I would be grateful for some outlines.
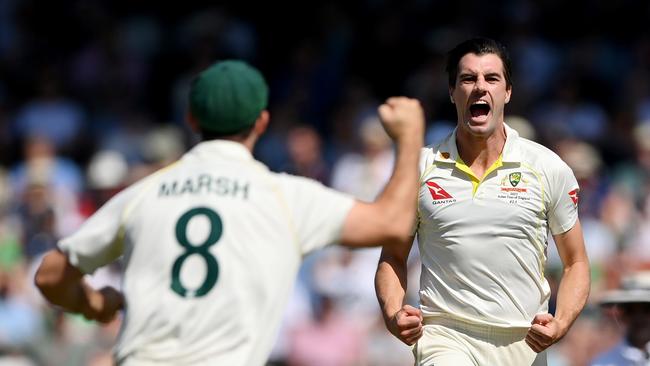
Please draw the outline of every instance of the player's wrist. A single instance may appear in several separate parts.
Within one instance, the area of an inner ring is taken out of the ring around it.
[[[397,316],[398,312],[399,314],[400,308],[394,309],[396,308],[391,308],[389,309],[384,309],[383,314],[384,319],[386,324],[388,325],[396,323]]]
[[[557,316],[554,320],[556,323],[558,331],[558,340],[564,336],[568,331],[571,325],[571,322],[561,316]]]
[[[98,291],[85,284],[83,286],[84,295],[84,299],[81,303],[81,308],[79,312],[88,320],[96,320],[100,311],[102,307],[103,302],[103,298],[102,294]]]

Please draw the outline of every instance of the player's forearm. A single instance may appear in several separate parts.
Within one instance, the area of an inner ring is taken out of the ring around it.
[[[422,136],[410,136],[397,144],[397,154],[393,174],[382,193],[374,203],[378,206],[382,218],[388,227],[394,227],[397,232],[396,237],[400,240],[406,240],[412,235],[411,231],[413,223],[415,219],[417,198],[418,193],[419,173],[417,168],[422,144]]]
[[[382,253],[382,257],[380,260],[375,278],[375,285],[377,296],[384,318],[387,319],[394,315],[402,307],[407,287],[407,272],[406,261],[402,261],[395,258],[385,257]]]
[[[90,299],[93,291],[90,287],[86,285],[83,279],[83,273],[69,264],[66,255],[58,251],[50,251],[44,258],[35,276],[35,283],[37,287],[49,302],[62,308],[67,311],[77,313],[83,313],[89,306]]]
[[[565,268],[558,291],[557,302],[557,309],[555,314],[555,318],[558,322],[564,335],[569,329],[584,307],[588,298],[590,286],[590,276],[589,265],[587,261],[578,261]]]

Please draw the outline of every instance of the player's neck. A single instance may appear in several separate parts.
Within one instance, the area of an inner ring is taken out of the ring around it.
[[[505,145],[506,138],[504,129],[497,129],[494,133],[487,137],[475,136],[465,133],[459,130],[456,136],[456,143],[459,155],[462,160],[478,177],[482,177],[485,171],[491,167],[498,159],[502,152]]]
[[[253,150],[257,139],[251,137],[252,134],[245,137],[236,136],[222,137],[218,139],[214,139],[213,141],[228,141],[235,142],[241,144],[247,148],[252,153]]]

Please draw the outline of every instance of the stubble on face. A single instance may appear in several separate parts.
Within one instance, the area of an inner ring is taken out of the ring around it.
[[[455,87],[449,91],[456,106],[458,120],[459,132],[475,138],[487,139],[503,124],[505,104],[509,101],[511,90],[506,81],[502,60],[495,54],[478,55],[470,53],[462,57],[459,62]]]

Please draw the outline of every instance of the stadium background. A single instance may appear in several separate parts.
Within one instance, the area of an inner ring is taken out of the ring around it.
[[[375,108],[386,96],[401,94],[419,98],[425,107],[428,124],[427,144],[441,138],[452,129],[456,114],[448,100],[443,53],[460,40],[477,35],[497,38],[509,47],[514,63],[514,94],[506,110],[508,124],[556,151],[571,165],[582,186],[580,210],[592,266],[593,287],[589,305],[564,340],[551,349],[549,365],[584,365],[595,354],[616,343],[622,331],[613,313],[603,313],[595,303],[604,290],[617,286],[622,275],[650,264],[650,27],[650,3],[643,1],[516,1],[512,0],[447,2],[428,0],[311,1],[300,4],[243,1],[220,5],[196,1],[154,6],[150,2],[101,0],[52,2],[0,0],[0,362],[18,365],[110,365],[109,351],[119,323],[102,328],[75,316],[60,314],[44,304],[31,285],[34,263],[59,238],[71,232],[106,199],[126,185],[173,160],[196,141],[183,123],[188,84],[194,74],[217,59],[242,58],[262,69],[271,87],[272,128],[254,153],[274,170],[309,176],[364,199],[373,199],[389,175],[392,162],[392,151],[375,118]],[[385,332],[372,287],[378,251],[332,248],[306,258],[272,361],[274,365],[403,365],[411,363],[410,351]],[[93,276],[94,284],[119,283],[118,264]],[[556,285],[560,263],[550,244],[547,277]],[[418,262],[415,254],[411,262],[411,289],[417,288]],[[417,291],[409,292],[409,302],[417,302]]]

